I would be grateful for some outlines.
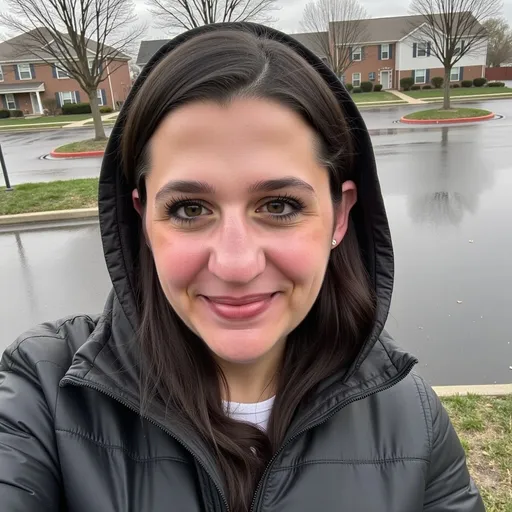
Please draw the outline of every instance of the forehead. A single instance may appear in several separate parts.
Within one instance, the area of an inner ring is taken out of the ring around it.
[[[266,178],[274,178],[280,175],[295,176],[308,181],[319,171],[314,132],[295,112],[273,101],[257,99],[238,99],[224,105],[212,102],[198,102],[186,105],[174,111],[165,118],[152,138],[150,147],[151,181],[163,182],[169,179],[197,179],[210,181],[228,177],[232,179],[244,178],[249,181]]]

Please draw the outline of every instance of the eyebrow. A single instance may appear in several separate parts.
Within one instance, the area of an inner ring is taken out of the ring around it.
[[[165,184],[157,193],[155,199],[156,202],[162,201],[164,197],[172,193],[197,194],[214,194],[215,190],[213,186],[205,182],[189,180],[174,180]],[[298,188],[314,194],[314,188],[306,182],[296,177],[283,177],[283,178],[264,180],[252,184],[249,188],[249,192],[271,192],[286,188]]]

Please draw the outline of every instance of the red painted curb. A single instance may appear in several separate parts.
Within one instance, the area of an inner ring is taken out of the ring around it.
[[[472,122],[489,120],[495,118],[495,113],[490,113],[490,114],[483,116],[467,118],[449,119],[429,120],[425,120],[407,119],[403,116],[400,120],[401,123],[410,124],[451,124]]]
[[[64,153],[51,151],[50,156],[54,158],[79,158],[98,157],[104,155],[104,151],[92,151],[86,152]]]

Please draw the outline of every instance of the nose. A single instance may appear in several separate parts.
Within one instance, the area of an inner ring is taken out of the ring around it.
[[[266,264],[264,251],[258,240],[257,234],[251,231],[244,219],[233,215],[223,221],[211,241],[211,251],[208,264],[209,271],[223,281],[239,284],[249,283],[263,272]]]

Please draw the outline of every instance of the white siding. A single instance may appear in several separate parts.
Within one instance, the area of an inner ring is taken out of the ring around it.
[[[442,63],[434,56],[426,57],[413,57],[413,44],[418,41],[414,36],[410,36],[397,44],[397,69],[404,70],[443,68]],[[467,54],[459,61],[454,65],[459,67],[474,66],[485,66],[486,62],[487,41]]]

